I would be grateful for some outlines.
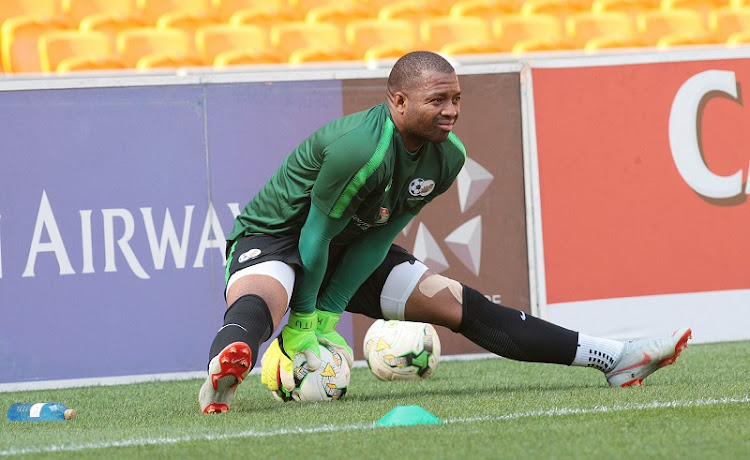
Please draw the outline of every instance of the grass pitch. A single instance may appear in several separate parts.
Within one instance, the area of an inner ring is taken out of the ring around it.
[[[76,420],[32,423],[0,421],[0,457],[101,459],[136,458],[369,458],[615,458],[750,458],[750,342],[690,345],[674,366],[666,367],[647,379],[643,388],[608,388],[602,374],[595,370],[543,364],[520,363],[502,359],[441,362],[434,376],[422,382],[380,382],[365,368],[354,368],[349,392],[343,401],[331,403],[276,403],[254,373],[240,387],[230,413],[211,416],[199,414],[197,402],[198,380],[6,393],[0,393],[0,407],[4,412],[14,402],[59,401],[79,411]],[[441,419],[443,424],[375,428],[374,423],[396,406],[417,404]]]

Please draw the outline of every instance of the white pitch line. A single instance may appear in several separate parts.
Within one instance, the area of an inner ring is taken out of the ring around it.
[[[375,429],[374,422],[370,424],[356,424],[339,426],[335,425],[326,425],[309,428],[301,428],[261,431],[252,430],[223,434],[208,434],[197,436],[142,438],[127,439],[97,443],[70,444],[52,445],[37,447],[16,449],[12,448],[0,451],[0,456],[21,455],[28,455],[59,452],[72,452],[93,449],[103,449],[117,447],[124,447],[165,445],[199,441],[208,441],[243,438],[251,438],[268,437],[292,434],[313,434],[348,431],[361,431]],[[454,424],[509,420],[522,418],[539,417],[551,417],[573,415],[579,415],[665,408],[681,408],[750,403],[750,396],[739,398],[710,398],[687,401],[655,401],[650,403],[607,406],[597,406],[590,408],[561,408],[513,413],[504,415],[446,419],[443,423]]]

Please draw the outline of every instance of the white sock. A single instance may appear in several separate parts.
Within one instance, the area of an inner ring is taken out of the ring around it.
[[[594,337],[579,333],[578,344],[575,357],[571,365],[576,366],[592,367],[600,370],[604,372],[608,372],[613,368],[620,358],[624,346],[623,342],[613,340]]]

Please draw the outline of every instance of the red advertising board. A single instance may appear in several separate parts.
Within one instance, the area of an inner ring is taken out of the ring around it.
[[[746,185],[750,155],[746,140],[750,122],[750,110],[743,103],[742,88],[750,83],[750,59],[729,59],[588,67],[540,68],[532,69],[539,198],[542,230],[545,297],[552,320],[555,305],[621,298],[664,296],[665,300],[651,304],[668,308],[670,294],[724,292],[750,289],[748,262],[750,255],[750,204]]]

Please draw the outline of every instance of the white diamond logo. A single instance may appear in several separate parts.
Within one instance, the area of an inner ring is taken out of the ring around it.
[[[420,222],[418,227],[414,246],[413,255],[431,269],[437,273],[439,273],[447,269],[449,265],[438,244],[425,225]]]
[[[445,242],[452,251],[464,265],[476,275],[479,276],[481,257],[481,241],[482,235],[481,214],[471,219],[460,226],[445,238]]]
[[[464,165],[457,177],[457,183],[460,207],[462,213],[472,206],[481,196],[489,186],[494,179],[493,175],[478,163],[470,158],[468,156]]]

